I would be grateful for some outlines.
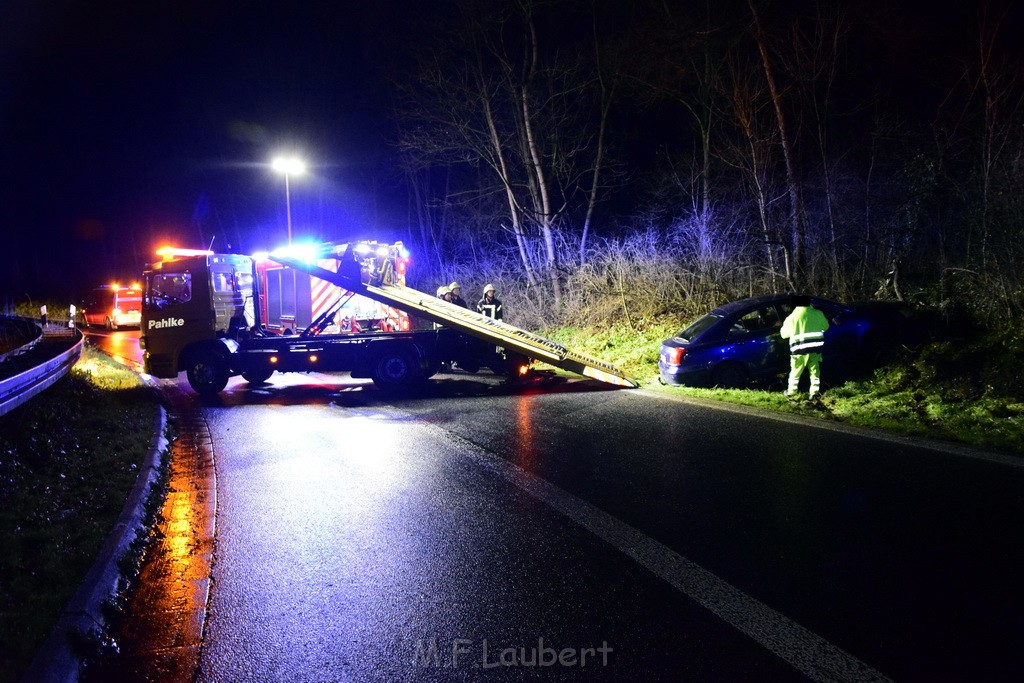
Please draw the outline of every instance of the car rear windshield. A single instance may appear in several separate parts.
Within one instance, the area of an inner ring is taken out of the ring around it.
[[[689,341],[694,339],[709,329],[722,318],[721,316],[713,314],[706,314],[680,332],[676,337]]]

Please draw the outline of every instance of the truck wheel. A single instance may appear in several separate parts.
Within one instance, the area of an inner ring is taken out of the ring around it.
[[[269,369],[262,369],[264,370],[259,370],[241,373],[241,375],[249,384],[263,384],[273,375],[274,371]]]
[[[112,331],[116,329],[116,327],[113,322],[113,320],[109,317],[107,317],[105,322],[105,326],[108,331]]]
[[[223,390],[227,383],[229,375],[227,363],[221,355],[213,352],[204,352],[192,357],[186,369],[187,378],[192,388],[199,394],[203,396],[212,396]]]
[[[419,368],[409,353],[399,349],[384,351],[376,360],[372,379],[377,386],[383,389],[395,389],[409,385],[421,378]]]

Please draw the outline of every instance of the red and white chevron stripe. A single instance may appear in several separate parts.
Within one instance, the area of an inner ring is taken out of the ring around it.
[[[312,321],[316,319],[333,305],[343,293],[342,289],[331,283],[312,276],[311,277]],[[331,259],[319,260],[317,265],[326,270],[337,273],[338,261]]]

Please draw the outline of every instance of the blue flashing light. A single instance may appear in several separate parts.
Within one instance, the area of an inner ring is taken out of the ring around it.
[[[320,250],[318,245],[314,244],[300,243],[290,245],[280,248],[269,253],[272,260],[275,256],[280,256],[311,263],[317,260],[320,255]]]

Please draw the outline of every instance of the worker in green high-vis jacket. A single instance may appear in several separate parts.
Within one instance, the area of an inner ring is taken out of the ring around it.
[[[809,398],[813,400],[820,395],[820,367],[825,341],[824,333],[829,327],[829,323],[823,312],[813,307],[810,296],[794,296],[792,300],[795,309],[783,322],[780,334],[782,338],[789,340],[791,359],[791,368],[785,396],[790,397],[797,395],[800,379],[806,369],[810,374]]]

